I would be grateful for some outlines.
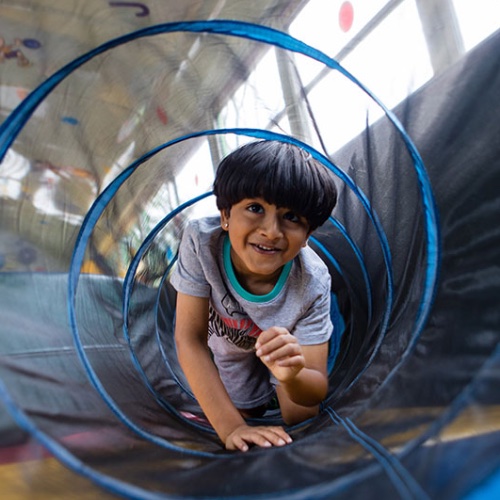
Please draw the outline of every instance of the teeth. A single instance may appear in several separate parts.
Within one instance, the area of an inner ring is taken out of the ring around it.
[[[266,251],[270,251],[274,249],[271,247],[266,247],[261,245],[257,245],[258,247],[259,248]]]

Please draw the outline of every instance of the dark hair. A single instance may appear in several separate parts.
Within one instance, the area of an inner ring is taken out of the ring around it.
[[[221,161],[217,171],[213,189],[218,209],[229,211],[232,206],[246,198],[262,198],[268,203],[287,208],[308,221],[311,232],[321,225],[329,218],[337,200],[337,192],[332,174],[322,163],[316,160],[306,151],[292,144],[278,141],[260,141],[247,144],[234,151]]]

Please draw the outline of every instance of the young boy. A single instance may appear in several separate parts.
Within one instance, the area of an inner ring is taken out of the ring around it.
[[[327,267],[307,244],[309,235],[328,219],[336,203],[337,194],[332,176],[324,166],[298,147],[277,141],[260,141],[245,145],[227,156],[219,166],[214,184],[214,192],[220,216],[195,220],[186,228],[180,246],[178,264],[170,280],[177,291],[175,338],[179,361],[197,401],[227,449],[247,451],[250,445],[264,447],[281,446],[291,442],[290,436],[281,426],[251,426],[246,423],[246,418],[262,416],[271,398],[277,395],[283,420],[287,425],[296,424],[316,415],[321,401],[326,397],[328,386],[327,368],[328,342],[332,329],[330,318],[330,277]]]

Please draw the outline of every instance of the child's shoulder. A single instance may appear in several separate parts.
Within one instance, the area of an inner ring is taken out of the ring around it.
[[[329,286],[330,274],[327,266],[317,253],[310,247],[306,246],[298,254],[300,272],[301,272],[303,280],[307,282],[309,286],[313,283],[322,283],[326,286]]]
[[[323,270],[327,268],[326,264],[323,260],[314,249],[309,246],[304,246],[299,253],[299,256],[306,267],[316,269],[318,268]]]
[[[207,237],[211,238],[210,237],[214,234],[219,234],[222,230],[220,224],[220,216],[208,216],[202,218],[192,219],[188,221],[185,227],[184,232],[190,235],[195,235],[199,238],[203,239]]]
[[[207,247],[207,245],[211,246],[217,243],[220,239],[223,233],[220,223],[220,216],[208,216],[203,218],[193,219],[189,221],[184,229],[182,239],[191,240],[195,246]]]

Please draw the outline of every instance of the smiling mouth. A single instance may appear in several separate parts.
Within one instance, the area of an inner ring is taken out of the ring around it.
[[[281,250],[275,247],[271,247],[263,245],[257,244],[252,244],[253,247],[260,253],[265,253],[269,254],[272,253],[276,253],[280,251]]]

